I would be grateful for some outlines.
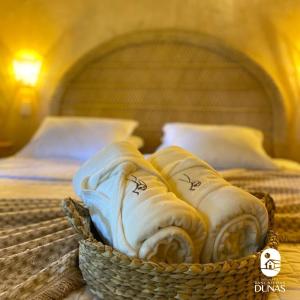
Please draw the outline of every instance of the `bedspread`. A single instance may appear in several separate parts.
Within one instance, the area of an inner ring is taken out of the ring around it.
[[[233,184],[251,192],[260,192],[269,193],[274,200],[276,205],[275,226],[276,231],[279,233],[279,237],[281,241],[290,242],[300,242],[300,172],[291,170],[281,171],[270,171],[236,170],[229,170],[229,171],[220,172],[225,178]]]
[[[70,162],[65,163],[57,162],[39,162],[22,161],[18,163],[11,161],[0,161],[0,277],[2,281],[0,285],[0,299],[27,299],[30,293],[30,299],[60,299],[84,284],[77,267],[77,236],[69,226],[60,208],[61,200],[67,196],[75,197],[71,183],[72,175],[79,166]],[[296,242],[299,238],[300,178],[300,172],[290,171],[276,172],[236,170],[221,172],[227,180],[234,184],[253,192],[261,191],[270,193],[274,199],[277,207],[276,224],[282,240]],[[285,244],[280,245],[280,250],[283,257],[283,267],[278,279],[286,281],[289,290],[285,293],[271,295],[271,299],[300,299],[300,264],[300,244]],[[84,288],[77,292],[70,295],[68,299],[94,299]]]
[[[289,212],[293,210],[293,208],[300,208],[300,171],[265,171],[243,170],[236,170],[229,170],[220,172],[225,178],[233,184],[240,187],[252,192],[263,192],[268,193],[272,196],[275,201],[278,212]]]
[[[60,161],[14,158],[0,160],[0,276],[1,280],[0,287],[0,299],[60,299],[83,284],[81,276],[77,266],[78,252],[78,245],[76,234],[67,222],[61,209],[61,200],[68,196],[75,197],[71,183],[73,175],[79,166],[78,162],[70,161]]]
[[[78,252],[78,246],[77,235],[69,225],[63,214],[61,207],[61,199],[0,199],[0,299],[61,299],[73,290],[81,286],[83,282],[77,266]]]

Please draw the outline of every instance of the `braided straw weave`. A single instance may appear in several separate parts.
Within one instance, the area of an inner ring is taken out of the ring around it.
[[[69,198],[64,201],[64,210],[70,222],[82,238],[79,247],[79,265],[83,276],[91,291],[101,299],[107,300],[112,299],[193,299],[267,299],[267,293],[254,293],[254,281],[261,281],[265,279],[259,268],[261,252],[239,259],[222,262],[205,264],[176,264],[156,263],[135,258],[131,258],[104,244],[94,238],[92,233],[93,229],[90,220],[88,210],[77,202]],[[272,199],[269,195],[256,194],[265,204],[269,214],[270,224],[265,247],[277,248],[278,244],[277,235],[272,231],[275,207]]]

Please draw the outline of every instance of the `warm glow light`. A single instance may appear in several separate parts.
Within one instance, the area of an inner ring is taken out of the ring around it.
[[[37,54],[33,52],[29,51],[20,51],[16,56],[16,57],[13,62],[13,70],[17,81],[18,81],[25,85],[34,86],[37,82],[41,67],[42,64],[41,57]]]

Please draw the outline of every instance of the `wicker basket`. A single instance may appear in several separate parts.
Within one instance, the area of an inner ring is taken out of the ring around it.
[[[202,264],[177,264],[155,263],[135,258],[131,258],[104,244],[94,238],[92,225],[90,219],[88,210],[79,203],[71,199],[65,199],[63,207],[69,220],[81,237],[79,248],[79,265],[83,276],[91,291],[101,299],[187,299],[267,299],[267,293],[254,293],[254,282],[265,279],[259,268],[261,251],[240,259],[216,263]],[[263,194],[254,194],[264,202],[269,213],[270,226],[266,240],[266,247],[277,248],[278,243],[277,235],[272,231],[275,206],[271,197]]]

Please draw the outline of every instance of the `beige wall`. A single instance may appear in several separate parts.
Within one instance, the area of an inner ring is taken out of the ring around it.
[[[44,56],[44,64],[38,89],[39,96],[36,104],[42,115],[47,113],[48,104],[60,78],[77,59],[99,44],[116,36],[133,31],[140,30],[168,28],[174,28],[200,31],[221,38],[230,45],[244,52],[264,67],[277,83],[285,99],[292,128],[290,156],[300,160],[300,120],[299,104],[300,54],[300,33],[298,29],[300,24],[300,2],[296,0],[223,0],[207,1],[193,0],[61,0],[29,0],[25,1],[15,0],[1,0],[0,5],[0,42],[5,50],[6,58],[0,57],[0,74],[8,74],[8,63],[15,52],[22,48],[30,48],[34,49]],[[19,116],[18,100],[13,101],[14,93],[12,81],[8,80],[0,84],[0,96],[11,105],[15,105],[12,114],[2,114],[10,132],[19,132],[15,140],[17,145],[21,145],[28,139],[38,122],[35,117],[24,119]]]

